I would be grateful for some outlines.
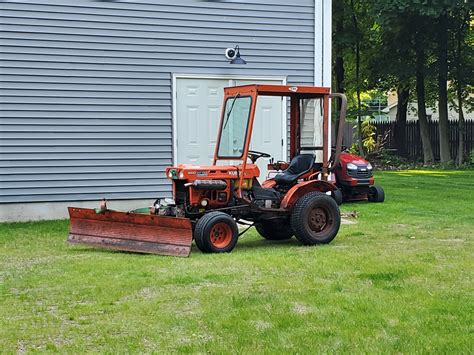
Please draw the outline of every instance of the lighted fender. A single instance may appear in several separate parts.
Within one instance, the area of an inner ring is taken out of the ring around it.
[[[281,208],[286,209],[292,208],[297,201],[304,195],[310,192],[318,191],[323,192],[333,191],[338,188],[333,184],[325,181],[317,180],[312,180],[299,183],[292,187],[287,193],[283,199],[281,203]]]

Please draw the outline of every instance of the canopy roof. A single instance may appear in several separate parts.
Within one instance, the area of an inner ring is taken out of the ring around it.
[[[224,89],[226,95],[233,96],[237,94],[251,94],[256,92],[257,95],[268,96],[293,96],[316,97],[321,97],[319,96],[330,94],[330,88],[326,87],[303,86],[261,85],[248,85],[231,87],[227,87]]]

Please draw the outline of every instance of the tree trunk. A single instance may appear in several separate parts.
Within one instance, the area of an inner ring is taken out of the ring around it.
[[[342,56],[337,56],[335,60],[335,89],[337,93],[343,93],[345,92],[344,83],[345,69],[344,71],[344,60]],[[334,131],[336,134],[336,138],[339,133],[338,131],[339,125],[339,115],[336,115],[335,125],[335,129]],[[336,110],[340,112],[340,103],[338,99],[336,105]]]
[[[440,153],[440,162],[449,162],[451,159],[451,155],[449,141],[448,103],[447,90],[448,64],[448,21],[447,12],[445,12],[438,18],[438,85],[439,105],[438,109],[439,113],[439,131]]]
[[[463,15],[458,27],[456,35],[457,41],[457,46],[455,54],[455,62],[457,78],[455,83],[458,106],[458,150],[456,160],[456,164],[459,166],[464,163],[465,129],[465,121],[463,109],[464,99],[463,95],[464,79],[462,66],[463,50],[463,38],[465,29],[469,26],[470,16],[470,12],[468,9]]]
[[[462,165],[464,162],[464,156],[465,134],[465,120],[463,110],[463,97],[460,88],[458,90],[458,108],[459,112],[458,113],[459,117],[458,126],[458,150],[457,157],[456,161],[458,166]]]
[[[420,132],[423,148],[423,158],[424,164],[429,164],[434,162],[434,157],[430,139],[429,128],[426,110],[425,83],[424,65],[425,59],[424,51],[422,46],[420,43],[416,43],[416,61],[417,65],[416,74],[416,84],[417,104],[419,124],[420,128]]]
[[[354,26],[356,37],[356,45],[355,47],[356,61],[355,65],[356,69],[356,80],[357,102],[357,112],[358,140],[359,154],[363,157],[364,153],[362,138],[362,132],[361,109],[361,98],[360,75],[360,35],[358,26],[358,22],[355,11],[354,0],[351,0],[352,18]]]
[[[409,89],[404,87],[399,87],[397,90],[397,94],[398,98],[396,118],[394,130],[394,136],[395,146],[397,150],[398,155],[406,158],[408,154],[406,148],[406,129],[407,113],[409,98]]]
[[[335,43],[335,63],[334,67],[335,81],[335,89],[337,93],[345,93],[345,84],[344,86],[345,76],[344,59],[343,54],[344,46],[340,44],[340,42],[336,40]],[[334,11],[337,11],[336,21],[335,36],[341,36],[344,31],[344,11],[345,7],[342,2],[342,5],[334,9]],[[339,116],[337,113],[335,121],[335,128],[336,138],[339,133],[338,131],[339,127]],[[336,109],[339,113],[341,107],[339,100],[336,100]]]
[[[359,154],[360,156],[364,156],[363,142],[362,131],[361,107],[361,91],[359,86],[357,86],[357,92],[358,112],[357,116],[358,134],[358,140]]]

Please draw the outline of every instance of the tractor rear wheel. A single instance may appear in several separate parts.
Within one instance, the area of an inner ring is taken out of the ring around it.
[[[368,195],[368,200],[371,202],[384,202],[384,197],[385,199],[384,192],[384,191],[382,187],[374,185],[370,187]]]
[[[288,220],[282,220],[278,219],[278,220],[265,221],[254,224],[259,234],[264,238],[268,240],[286,240],[291,238],[295,234],[289,225]]]
[[[221,253],[233,251],[238,239],[238,228],[236,222],[232,217],[225,213],[216,211],[206,214],[197,221],[194,232],[194,238],[197,246],[203,253]]]
[[[340,226],[340,212],[337,204],[331,196],[318,192],[311,192],[299,198],[293,209],[291,216],[291,226],[294,231],[296,237],[301,243],[305,245],[326,244],[331,242],[337,234]]]

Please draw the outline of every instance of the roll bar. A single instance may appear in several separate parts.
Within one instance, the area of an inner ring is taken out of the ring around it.
[[[334,171],[339,163],[340,155],[342,150],[343,136],[343,132],[345,123],[347,107],[347,98],[345,94],[339,93],[333,93],[328,96],[331,98],[341,98],[341,104],[339,116],[339,121],[338,134],[336,140],[336,149],[333,161],[331,166],[330,171]]]

